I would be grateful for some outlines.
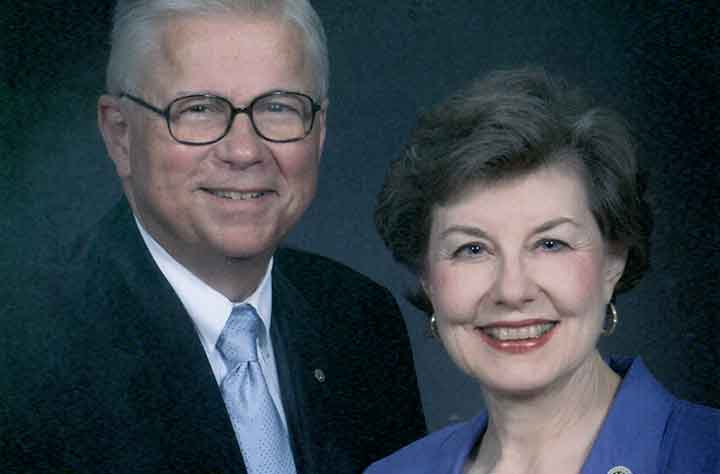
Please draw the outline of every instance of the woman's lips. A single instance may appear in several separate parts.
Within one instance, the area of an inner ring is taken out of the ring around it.
[[[525,353],[539,348],[545,345],[554,335],[559,322],[548,320],[529,320],[517,322],[497,323],[475,328],[481,336],[482,340],[494,349],[511,354]]]

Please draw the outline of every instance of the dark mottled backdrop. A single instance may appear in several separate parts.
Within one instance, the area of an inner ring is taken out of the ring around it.
[[[374,200],[389,161],[395,157],[419,110],[430,106],[476,75],[494,68],[539,63],[581,85],[628,116],[638,133],[644,166],[648,167],[656,221],[652,270],[640,286],[618,302],[622,321],[615,335],[601,343],[606,351],[644,355],[649,366],[673,392],[688,398],[720,406],[720,347],[718,270],[719,263],[718,186],[720,43],[717,8],[704,1],[628,2],[621,0],[532,1],[528,0],[402,0],[382,1],[326,0],[314,2],[326,26],[331,51],[332,75],[329,133],[317,200],[290,239],[291,243],[341,260],[389,286],[400,299],[413,280],[392,261],[374,231],[371,216]],[[106,2],[77,0],[42,0],[31,2],[2,2],[0,13],[0,224],[0,260],[10,265],[1,278],[12,282],[12,265],[37,257],[92,225],[121,194],[95,125],[95,99],[102,91],[110,9]],[[427,337],[425,320],[401,300],[412,339],[427,418],[432,429],[475,413],[480,405],[478,388],[454,368],[438,344]]]

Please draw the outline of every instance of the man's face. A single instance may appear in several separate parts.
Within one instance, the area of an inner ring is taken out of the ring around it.
[[[125,99],[119,107],[127,122],[125,152],[110,151],[133,210],[149,233],[173,256],[192,270],[228,257],[266,262],[278,244],[307,208],[315,193],[319,161],[325,136],[325,111],[318,112],[311,134],[296,143],[272,143],[258,137],[245,113],[237,115],[227,136],[212,145],[194,146],[177,143],[169,134],[164,118]],[[240,18],[230,15],[173,20],[166,28],[158,57],[150,59],[138,95],[162,108],[175,98],[191,94],[211,94],[225,97],[238,107],[246,106],[257,96],[273,90],[297,91],[316,97],[312,67],[304,52],[301,33],[291,26],[261,18]]]

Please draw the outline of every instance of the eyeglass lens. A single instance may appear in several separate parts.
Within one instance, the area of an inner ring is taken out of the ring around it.
[[[170,107],[168,117],[172,134],[178,140],[191,143],[199,143],[215,141],[225,135],[229,128],[233,115],[232,105],[224,98],[209,96],[191,96],[177,99]],[[288,94],[273,94],[260,97],[253,102],[249,111],[251,120],[257,132],[266,139],[277,141],[287,141],[303,138],[307,134],[312,123],[312,105],[309,99],[300,95]]]

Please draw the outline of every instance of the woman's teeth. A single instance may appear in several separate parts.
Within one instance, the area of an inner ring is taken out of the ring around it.
[[[554,327],[555,323],[551,322],[546,323],[519,327],[499,327],[481,328],[482,331],[494,339],[502,341],[513,340],[518,340],[538,338]]]

